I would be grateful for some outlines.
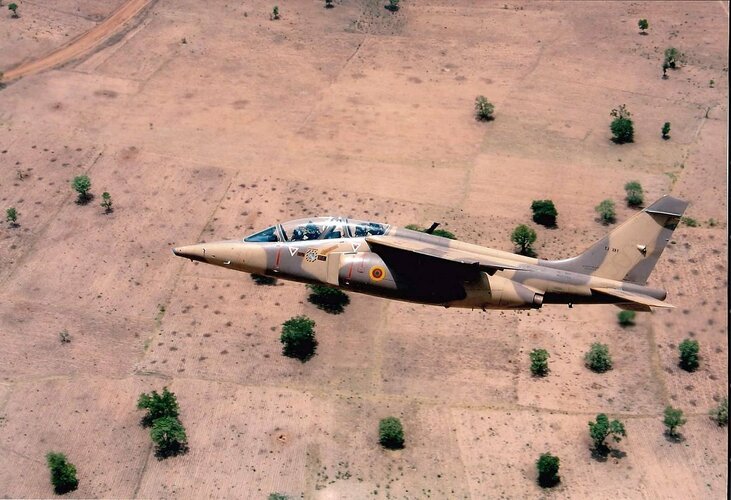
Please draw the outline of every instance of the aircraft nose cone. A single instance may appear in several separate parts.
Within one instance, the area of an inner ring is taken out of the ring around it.
[[[206,252],[203,245],[186,245],[188,246],[178,247],[172,249],[173,253],[177,256],[186,258],[197,261],[206,262],[205,257]]]

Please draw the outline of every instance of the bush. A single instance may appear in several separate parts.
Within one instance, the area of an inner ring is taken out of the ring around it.
[[[102,199],[103,201],[99,205],[105,209],[105,213],[108,214],[112,212],[113,211],[111,195],[107,192],[106,191],[102,193]]]
[[[537,237],[536,232],[531,228],[523,224],[521,224],[514,229],[511,235],[511,241],[518,247],[518,254],[529,256],[535,256],[535,252],[531,248],[532,244],[536,241]]]
[[[690,227],[697,227],[700,225],[697,220],[691,217],[683,216],[685,217],[681,217],[681,222],[687,226]]]
[[[635,325],[635,318],[636,314],[635,311],[623,310],[618,313],[618,321],[619,325],[623,327],[627,327]]]
[[[600,202],[600,204],[595,207],[595,211],[599,214],[599,220],[605,225],[616,222],[616,218],[615,205],[613,201],[609,199],[607,199]]]
[[[595,450],[601,453],[604,453],[609,449],[605,442],[606,438],[611,434],[615,442],[621,442],[621,437],[626,436],[626,432],[622,423],[618,420],[614,420],[610,422],[606,414],[601,413],[597,415],[595,423],[591,421],[588,423],[590,436],[593,441]]]
[[[7,209],[6,210],[6,222],[10,223],[10,225],[14,227],[17,226],[17,218],[19,214],[16,209],[17,208],[11,207]]]
[[[19,17],[17,12],[18,6],[16,3],[10,3],[7,8],[13,12],[12,16],[13,18],[17,18]]]
[[[558,475],[560,464],[560,460],[559,458],[548,453],[542,453],[536,463],[538,474],[538,483],[542,488],[551,487],[560,482],[560,478]]]
[[[75,176],[72,182],[72,186],[74,190],[78,193],[77,203],[82,204],[88,202],[90,198],[89,191],[91,187],[91,182],[88,176],[85,175]]]
[[[697,340],[685,339],[679,344],[680,361],[679,366],[687,371],[695,371],[699,365],[698,355],[699,349],[699,344]]]
[[[549,372],[548,363],[549,353],[544,349],[533,349],[530,353],[531,366],[530,367],[531,373],[535,376],[544,376]]]
[[[723,398],[719,403],[718,407],[714,408],[709,413],[711,419],[716,422],[718,426],[727,426],[728,422],[728,398]]]
[[[484,96],[481,95],[476,97],[475,102],[475,109],[476,119],[480,121],[489,121],[494,119],[494,105],[487,100]]]
[[[155,420],[152,425],[150,434],[152,440],[156,446],[156,456],[160,459],[186,453],[188,449],[186,432],[182,424],[177,417],[169,416],[164,416]]]
[[[334,8],[333,1],[334,0],[325,0],[325,7],[328,8]]]
[[[666,140],[669,139],[669,135],[668,135],[671,128],[671,126],[670,122],[665,122],[661,130],[662,138]]]
[[[630,118],[631,114],[626,108],[627,107],[623,104],[617,108],[612,110],[609,115],[615,118],[610,125],[610,129],[613,135],[613,141],[618,144],[633,142],[633,123]]]
[[[664,418],[663,423],[667,428],[667,432],[670,437],[677,437],[678,435],[676,429],[681,426],[685,424],[687,420],[683,416],[683,411],[679,409],[674,408],[671,406],[666,406],[664,413]]]
[[[404,438],[403,429],[400,420],[394,417],[387,417],[379,421],[379,442],[384,448],[391,449],[400,449],[404,447]]]
[[[664,64],[666,64],[668,68],[676,69],[676,66],[679,62],[679,60],[682,55],[677,49],[673,47],[668,47],[664,52]]]
[[[263,275],[252,273],[250,276],[253,281],[258,285],[276,285],[278,279]]]
[[[556,227],[556,219],[558,214],[553,202],[550,200],[534,200],[531,205],[531,209],[533,212],[532,218],[535,223],[543,225],[547,227]]]
[[[442,237],[450,239],[455,240],[457,239],[455,235],[451,232],[447,230],[441,229],[435,229],[431,234]],[[409,224],[405,226],[405,229],[408,229],[416,231],[425,232],[428,230],[422,227],[415,224]]]
[[[628,206],[634,208],[641,207],[644,202],[644,194],[643,189],[640,183],[636,181],[631,181],[626,183],[624,187],[626,194],[626,199]]]
[[[647,19],[640,19],[638,22],[638,26],[641,31],[641,34],[645,35],[647,30],[649,26]]]
[[[388,10],[394,12],[399,10],[399,0],[389,0],[389,3],[384,7]]]
[[[315,305],[320,309],[331,314],[339,314],[344,311],[344,307],[348,305],[350,300],[347,294],[340,290],[330,286],[315,284],[308,284],[307,287],[311,292],[308,298],[309,302]]]
[[[283,355],[298,359],[303,363],[313,357],[315,354],[318,343],[315,338],[314,330],[315,322],[305,316],[300,315],[292,318],[283,323],[282,333],[280,339],[283,345]]]
[[[162,395],[153,390],[150,394],[143,393],[138,397],[137,409],[146,409],[147,413],[141,420],[142,427],[151,427],[156,419],[167,417],[173,417],[177,418],[179,414],[179,406],[174,393],[168,391],[167,387],[163,387]]]
[[[597,373],[604,373],[612,368],[612,360],[608,350],[608,346],[600,343],[593,343],[590,348],[590,349],[585,355],[585,363],[588,368]]]
[[[278,6],[274,6],[271,14],[270,17],[271,20],[278,20],[280,19],[280,15]]]
[[[55,494],[64,494],[77,489],[78,485],[78,480],[76,476],[76,469],[74,465],[67,461],[66,456],[62,453],[49,452],[46,456],[47,463],[51,473],[51,482],[54,488]]]
[[[275,493],[270,493],[267,500],[289,500],[289,496],[280,493],[274,492]]]

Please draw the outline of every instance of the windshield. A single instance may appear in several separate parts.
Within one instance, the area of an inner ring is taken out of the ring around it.
[[[275,225],[249,236],[244,239],[245,242],[275,242],[279,241],[279,237]]]
[[[245,238],[244,242],[257,242],[302,241],[364,237],[371,235],[383,235],[388,229],[388,225],[372,222],[345,219],[334,217],[315,217],[307,219],[300,219],[282,223],[279,227],[273,226],[253,234]]]

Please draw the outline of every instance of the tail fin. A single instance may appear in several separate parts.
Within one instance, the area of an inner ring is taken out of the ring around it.
[[[578,256],[562,260],[545,262],[547,266],[589,275],[644,285],[662,253],[687,206],[688,202],[666,195],[626,221]]]

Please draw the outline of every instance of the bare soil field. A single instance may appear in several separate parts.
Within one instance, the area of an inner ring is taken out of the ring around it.
[[[103,31],[80,55],[70,49],[47,69],[3,84],[0,93],[0,208],[16,207],[20,227],[0,226],[0,497],[53,497],[44,454],[60,450],[78,467],[79,487],[70,497],[161,498],[265,498],[274,491],[296,498],[727,498],[727,432],[706,415],[728,391],[727,269],[728,2],[492,2],[404,0],[393,14],[371,0],[335,0],[332,10],[315,0],[278,2],[282,19],[270,21],[271,5],[259,2],[18,1],[20,18],[14,20],[4,4],[0,13],[0,71],[9,72]],[[647,203],[667,193],[691,201],[687,212],[700,226],[680,225],[649,281],[666,290],[675,309],[638,314],[635,327],[620,328],[614,306],[545,307],[529,312],[452,310],[353,295],[343,315],[330,315],[310,305],[304,285],[280,281],[274,286],[256,285],[248,276],[175,258],[169,249],[185,243],[237,238],[276,222],[313,214],[341,215],[403,225],[439,222],[463,240],[511,251],[510,231],[529,220],[532,199],[553,199],[559,212],[558,229],[537,228],[536,252],[545,259],[574,256],[614,227],[597,223],[594,207],[606,197],[616,202],[618,223],[635,213],[625,204],[623,185],[632,179],[642,183]],[[136,405],[138,394],[167,386],[177,394],[191,449],[184,455],[158,461]],[[282,356],[279,337],[283,321],[302,313],[316,321],[318,354],[305,364]],[[626,423],[627,436],[605,460],[592,455],[587,423],[601,411]],[[610,140],[610,109],[626,103],[635,124],[635,142],[619,146]],[[561,483],[548,491],[536,485],[535,460],[547,450],[561,458]],[[404,450],[386,451],[378,445],[378,419],[399,416],[407,438]],[[589,371],[582,360],[592,341],[608,344],[615,366],[603,375]],[[679,443],[663,434],[662,410],[671,403],[689,417]],[[687,337],[700,341],[700,368],[691,374],[678,367],[678,344]],[[550,351],[550,374],[543,379],[530,376],[528,352],[539,347]],[[69,181],[83,172],[91,177],[94,200],[79,206]],[[495,120],[483,124],[473,119],[473,101],[480,93],[496,105]],[[685,55],[680,65],[661,80],[663,51],[673,45]],[[148,4],[113,29],[101,30],[115,12]],[[111,192],[115,210],[107,215],[99,205],[102,191]],[[668,141],[659,132],[666,120],[673,124]],[[647,36],[638,31],[639,18],[649,19]]]

